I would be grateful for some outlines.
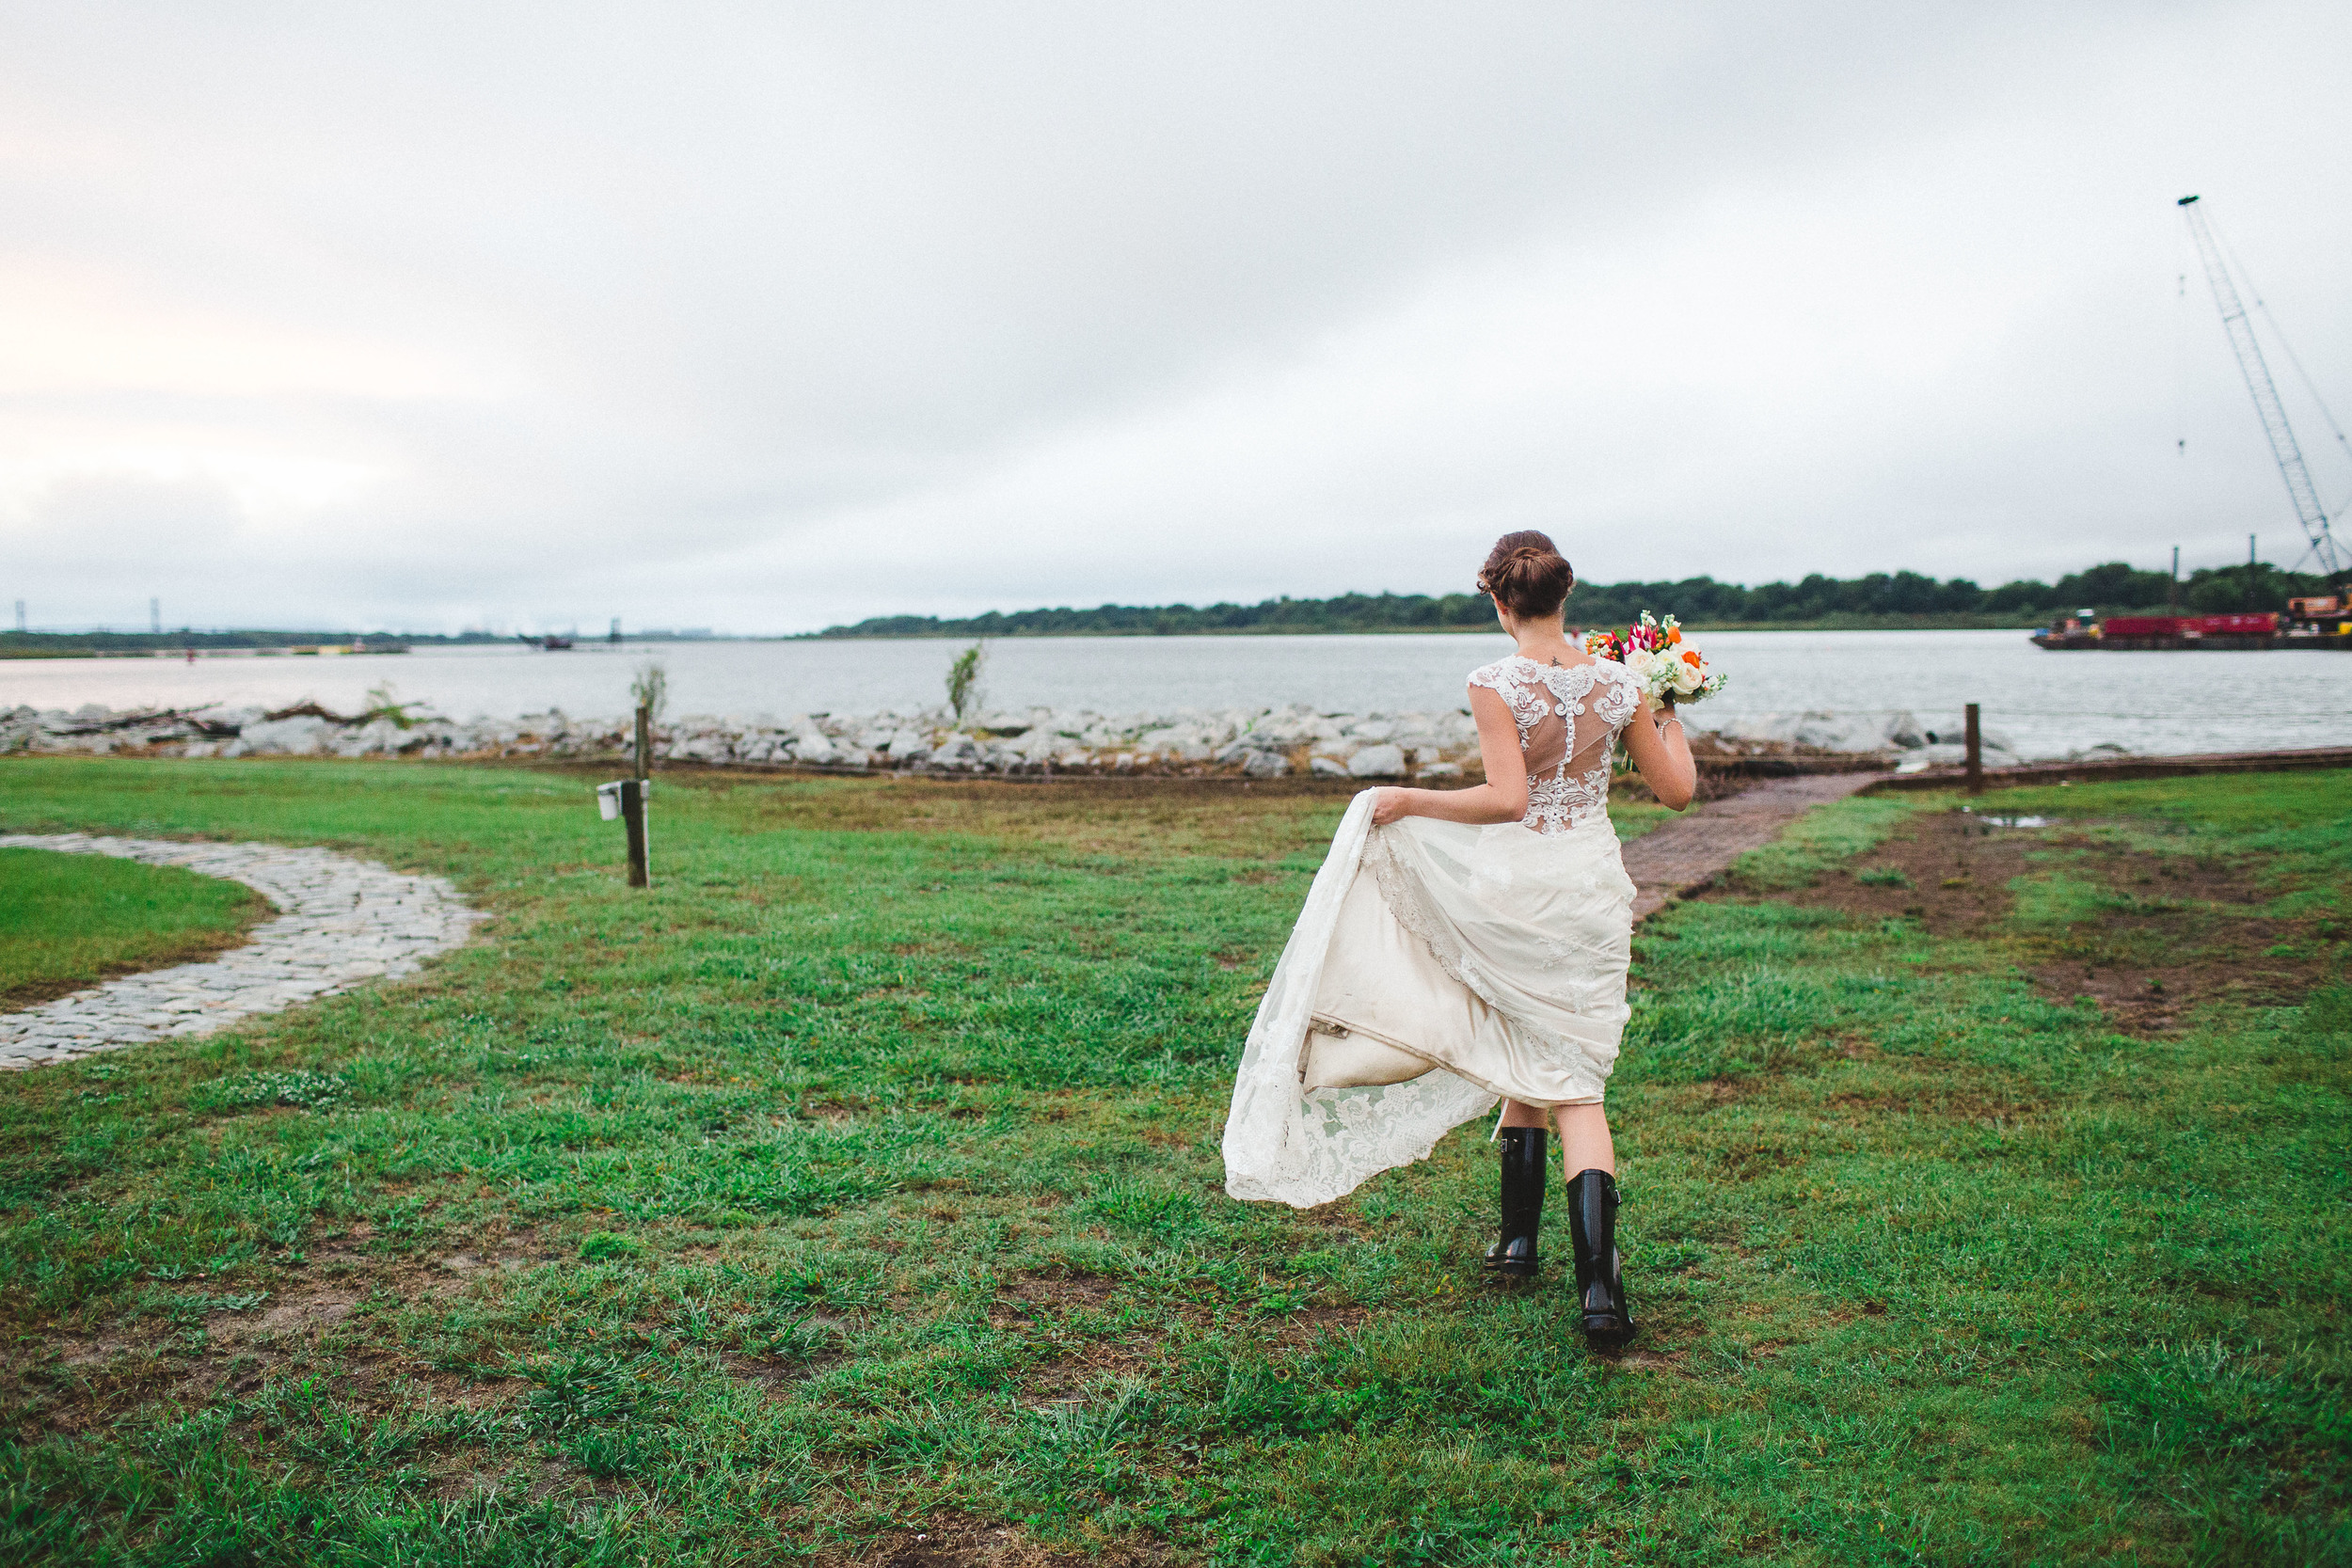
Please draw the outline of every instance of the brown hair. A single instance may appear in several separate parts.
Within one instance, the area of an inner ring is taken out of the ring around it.
[[[1537,531],[1520,531],[1504,535],[1496,543],[1476,580],[1478,591],[1490,596],[1500,606],[1519,619],[1547,617],[1559,611],[1575,580],[1571,566],[1557,551],[1549,536]]]

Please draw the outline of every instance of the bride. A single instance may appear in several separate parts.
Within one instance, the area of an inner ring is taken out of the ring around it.
[[[1387,787],[1359,793],[1343,817],[1261,1004],[1240,1066],[1223,1147],[1231,1195],[1308,1208],[1335,1200],[1380,1171],[1425,1158],[1444,1133],[1500,1100],[1501,1234],[1486,1264],[1505,1276],[1535,1275],[1549,1124],[1560,1132],[1582,1330],[1596,1348],[1623,1346],[1635,1333],[1613,1234],[1617,1199],[1613,1142],[1601,1101],[1626,1020],[1632,889],[1606,810],[1613,751],[1620,738],[1659,800],[1679,811],[1692,799],[1696,774],[1678,721],[1655,708],[1631,672],[1571,644],[1562,616],[1574,574],[1544,533],[1522,531],[1498,541],[1477,580],[1518,651],[1469,675],[1486,782],[1454,791]]]

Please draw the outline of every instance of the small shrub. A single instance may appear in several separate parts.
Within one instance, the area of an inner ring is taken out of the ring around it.
[[[658,722],[666,707],[667,692],[666,667],[659,662],[649,662],[638,668],[630,688],[634,705],[649,709],[651,718]]]
[[[1856,873],[1854,879],[1858,884],[1907,888],[1913,885],[1911,878],[1900,867],[1882,866],[1868,868]]]
[[[386,680],[372,687],[366,694],[366,705],[359,717],[361,722],[378,719],[389,721],[398,729],[405,730],[414,727],[421,721],[420,717],[410,710],[423,706],[420,702],[399,700],[393,684]]]
[[[979,705],[981,694],[979,682],[986,659],[986,642],[976,642],[960,654],[950,665],[946,677],[946,687],[949,705],[959,724]]]

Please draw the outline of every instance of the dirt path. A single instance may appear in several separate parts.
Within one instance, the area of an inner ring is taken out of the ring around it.
[[[1872,772],[1808,775],[1767,782],[1731,797],[1706,802],[1624,846],[1623,864],[1638,889],[1632,911],[1636,922],[1676,898],[1708,884],[1741,853],[1772,842],[1781,831],[1813,806],[1851,796],[1889,775]]]

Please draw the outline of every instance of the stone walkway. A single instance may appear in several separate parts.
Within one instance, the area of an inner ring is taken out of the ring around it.
[[[22,1069],[173,1036],[203,1036],[247,1017],[273,1012],[373,979],[410,974],[428,958],[467,942],[473,924],[488,917],[467,908],[446,879],[399,874],[381,865],[325,850],[258,844],[184,843],[90,836],[0,834],[0,847],[113,856],[237,880],[263,894],[282,913],[256,928],[251,942],[215,959],[125,976],[46,1004],[0,1016],[0,1070]]]
[[[1740,854],[1772,842],[1790,823],[1816,805],[1849,797],[1889,776],[1883,773],[1859,772],[1807,775],[1764,783],[1724,799],[1708,801],[1628,843],[1622,850],[1624,867],[1638,890],[1631,911],[1637,922],[1675,899],[1707,885]]]

